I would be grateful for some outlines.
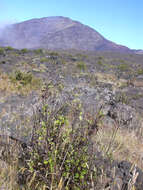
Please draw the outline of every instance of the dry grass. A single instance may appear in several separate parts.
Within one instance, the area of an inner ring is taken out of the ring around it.
[[[127,80],[123,79],[118,79],[114,74],[102,73],[96,73],[95,76],[97,77],[97,81],[105,83],[113,84],[111,85],[115,88],[120,87],[124,85],[127,85]]]
[[[136,132],[135,131],[131,131],[124,129],[125,130],[118,129],[114,139],[113,138],[113,132],[114,134],[116,129],[113,125],[113,127],[104,127],[100,130],[99,131],[96,137],[96,145],[97,143],[100,145],[99,148],[101,150],[105,153],[107,153],[107,149],[109,148],[109,144],[110,144],[110,148],[107,154],[111,156],[111,159],[122,161],[123,160],[130,161],[130,162],[135,164],[142,169],[143,169],[143,143],[136,134]]]
[[[9,78],[8,75],[0,73],[0,90],[3,92],[5,92],[9,94],[10,93],[11,95],[11,92],[15,92],[16,88],[14,84],[11,83]]]
[[[19,188],[16,182],[17,172],[17,163],[14,163],[11,165],[6,164],[4,161],[0,161],[0,190],[18,190]]]
[[[0,135],[0,190],[19,190],[19,188],[17,182],[18,167],[18,152],[20,147],[19,146],[16,142],[12,140],[5,135]]]
[[[38,91],[40,88],[41,84],[41,80],[37,78],[33,77],[31,83],[30,83],[26,85],[22,85],[19,80],[18,82],[17,80],[14,84],[10,79],[10,78],[7,74],[1,73],[0,74],[0,89],[1,93],[5,93],[7,96],[13,94],[13,93],[22,95],[26,95],[30,94],[32,90],[34,90]]]
[[[133,85],[136,87],[143,87],[143,80],[135,80],[134,82],[133,80]]]

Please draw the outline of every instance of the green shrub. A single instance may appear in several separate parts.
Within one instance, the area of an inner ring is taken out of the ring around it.
[[[37,54],[43,54],[43,50],[41,49],[37,49],[33,51]]]
[[[85,62],[81,61],[79,62],[77,62],[77,68],[84,71],[86,70],[86,66]]]
[[[100,60],[102,59],[98,60],[97,64],[99,65],[103,65],[102,61]]]
[[[14,82],[19,81],[22,85],[26,85],[31,83],[32,81],[33,76],[31,75],[33,74],[29,73],[22,72],[18,70],[19,71],[15,71],[15,73],[10,77],[12,82]]]
[[[64,106],[58,107],[54,105],[54,109],[51,109],[51,107],[44,103],[41,111],[39,119],[35,121],[35,124],[32,137],[32,144],[33,148],[30,150],[29,154],[24,171],[22,175],[27,177],[26,181],[29,189],[44,189],[44,187],[49,187],[52,189],[63,189],[67,190],[72,189],[89,189],[95,185],[96,177],[96,169],[93,165],[93,161],[94,155],[90,149],[90,147],[92,151],[92,143],[91,143],[88,131],[88,127],[82,125],[82,114],[79,103],[69,108],[69,104],[65,104]],[[74,121],[72,127],[70,126],[66,110],[70,110],[75,117],[76,125]],[[46,92],[46,96],[50,97],[49,96],[50,91],[53,87],[49,85],[49,93]],[[77,127],[77,121],[80,124]],[[45,102],[44,98],[42,102]]]
[[[59,53],[55,52],[50,52],[49,54],[50,56],[54,56],[58,57],[59,55]]]
[[[129,97],[125,94],[127,93],[121,92],[116,96],[117,103],[118,102],[122,102],[124,104],[129,104]]]
[[[4,53],[5,53],[3,48],[0,48],[0,55],[4,55]]]
[[[49,58],[44,57],[40,59],[40,62],[43,63],[49,62]]]
[[[24,53],[28,53],[28,49],[24,48],[25,49],[21,49],[21,53],[26,54]]]
[[[142,75],[143,73],[143,69],[139,69],[138,71],[137,69],[137,74],[140,75]]]
[[[126,64],[121,64],[116,67],[121,71],[125,71],[129,70],[129,66]]]
[[[11,51],[12,50],[14,49],[10,46],[7,46],[6,49],[7,50]]]
[[[105,58],[103,56],[99,56],[98,58],[99,60],[103,60]]]

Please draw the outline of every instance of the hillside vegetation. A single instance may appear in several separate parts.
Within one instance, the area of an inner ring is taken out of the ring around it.
[[[24,49],[19,50],[8,47],[0,48],[0,127],[1,131],[0,140],[0,189],[11,190],[82,190],[143,190],[143,164],[142,160],[143,144],[142,138],[143,134],[143,55],[139,55],[126,53],[100,52],[95,53],[79,51],[53,51],[41,49],[32,50]]]

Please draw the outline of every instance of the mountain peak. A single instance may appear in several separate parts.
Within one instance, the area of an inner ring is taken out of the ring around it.
[[[94,29],[81,23],[77,21],[75,21],[67,17],[59,16],[49,16],[51,17],[36,18],[19,23],[11,25],[11,27],[8,27],[3,31],[1,37],[0,35],[0,40],[1,46],[11,46],[17,48],[34,48],[57,49],[64,49],[62,50],[73,49],[81,50],[96,51],[98,50],[103,51],[103,50],[110,51],[129,51],[128,47],[121,46],[109,41],[106,39]]]

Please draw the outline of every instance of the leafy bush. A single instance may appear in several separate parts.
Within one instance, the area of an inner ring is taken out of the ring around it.
[[[59,107],[54,105],[54,109],[43,102],[43,106],[39,116],[35,122],[32,139],[32,149],[29,153],[28,159],[26,162],[23,174],[22,175],[26,177],[27,188],[32,190],[39,189],[63,189],[67,190],[72,189],[74,190],[87,189],[94,187],[96,179],[96,168],[94,167],[93,160],[94,155],[92,151],[92,146],[87,125],[83,126],[82,113],[80,109],[80,104],[71,105],[67,104],[63,106]],[[72,126],[70,126],[66,110],[69,110],[75,117],[72,123]],[[49,97],[49,93],[45,95]],[[77,127],[77,123],[80,125]],[[70,105],[70,109],[68,109]]]

